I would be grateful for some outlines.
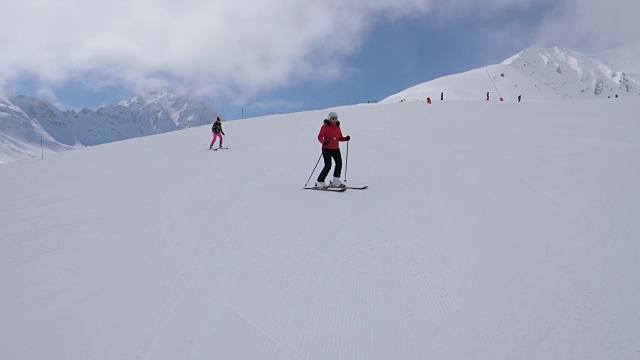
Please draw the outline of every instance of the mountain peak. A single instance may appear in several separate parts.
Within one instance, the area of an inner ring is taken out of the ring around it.
[[[132,105],[140,102],[141,100],[140,96],[136,96],[132,98],[127,100],[124,100],[118,103],[117,106],[126,107],[132,106]]]
[[[527,100],[580,99],[603,98],[636,94],[640,91],[640,41],[638,46],[631,46],[620,51],[629,59],[636,59],[635,63],[628,59],[626,68],[632,68],[632,64],[637,64],[638,73],[630,73],[622,67],[617,67],[613,61],[603,61],[595,57],[561,46],[545,47],[532,46],[496,65],[492,65],[458,74],[446,76],[417,85],[386,98],[382,102],[390,102],[424,100],[428,97],[439,99],[442,93],[444,99],[457,100],[484,99],[486,91],[491,93],[491,99],[517,99],[520,95]],[[639,50],[636,57],[629,48]],[[496,96],[496,88],[500,96]]]

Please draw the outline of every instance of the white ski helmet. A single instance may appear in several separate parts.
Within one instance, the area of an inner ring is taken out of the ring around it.
[[[331,120],[335,118],[337,120],[338,117],[336,113],[334,112],[330,112],[328,115],[327,119],[331,121]]]

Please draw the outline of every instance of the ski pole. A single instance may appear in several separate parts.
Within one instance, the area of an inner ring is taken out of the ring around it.
[[[349,141],[347,141],[347,149],[346,153],[345,168],[345,180],[344,180],[346,183],[347,179],[348,161],[349,147]]]
[[[316,169],[318,164],[319,164],[319,162],[322,157],[322,150],[320,156],[321,157],[319,157],[317,162],[313,169],[312,173],[310,174],[309,178],[305,184],[305,188],[306,187]]]

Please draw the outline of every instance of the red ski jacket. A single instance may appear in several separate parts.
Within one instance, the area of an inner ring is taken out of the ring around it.
[[[346,141],[346,139],[342,134],[339,121],[332,125],[329,121],[325,119],[324,124],[321,128],[318,137],[318,141],[322,144],[324,148],[334,150],[339,148],[339,141]],[[329,141],[327,145],[324,145],[325,141]]]

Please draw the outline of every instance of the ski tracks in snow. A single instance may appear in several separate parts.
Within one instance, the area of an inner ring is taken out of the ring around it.
[[[302,327],[296,341],[296,347],[307,350],[302,354],[306,359],[339,358],[411,358],[427,353],[434,333],[451,319],[463,303],[473,265],[476,261],[468,245],[450,236],[446,226],[433,217],[434,210],[426,208],[424,213],[415,213],[410,220],[395,210],[396,206],[402,208],[417,199],[377,199],[382,203],[352,212],[354,216],[337,226],[338,232],[331,238],[318,266],[323,276],[317,278],[313,286],[306,290],[309,303],[301,306],[297,312],[303,314]],[[398,339],[396,333],[411,334],[409,338]],[[393,226],[402,222],[402,227]],[[415,194],[419,198],[424,194]]]
[[[218,231],[213,238],[206,236],[208,232],[194,230],[190,219],[194,214],[180,215],[166,214],[158,224],[162,229],[163,239],[170,244],[165,251],[173,254],[173,258],[184,257],[180,264],[175,264],[178,279],[185,278],[178,273],[188,271],[188,280],[178,280],[184,282],[179,293],[171,303],[163,312],[163,319],[156,328],[151,343],[144,348],[144,359],[168,358],[203,358],[212,353],[229,358],[235,357],[254,358],[265,356],[269,358],[300,358],[293,351],[273,337],[269,332],[253,321],[237,307],[224,299],[227,287],[224,278],[232,275],[221,259],[224,253],[237,244],[238,238],[228,231]],[[237,339],[245,339],[243,343]],[[192,247],[190,251],[183,250]]]

